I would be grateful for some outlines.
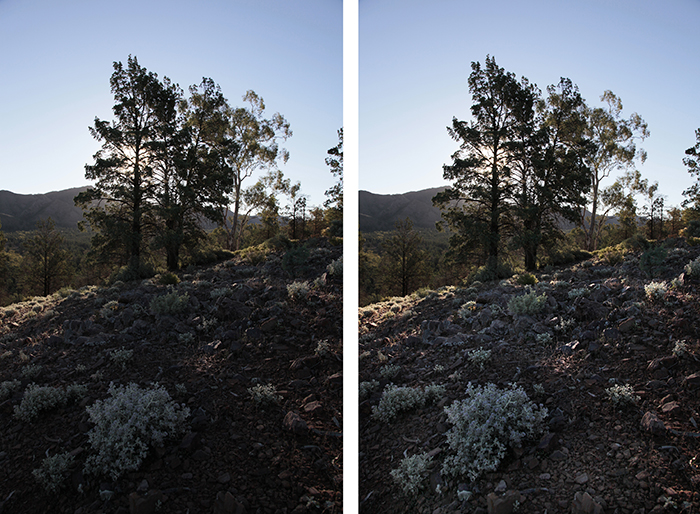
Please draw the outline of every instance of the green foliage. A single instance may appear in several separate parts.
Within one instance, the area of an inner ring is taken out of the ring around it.
[[[151,265],[147,263],[141,262],[138,266],[128,265],[120,267],[117,271],[112,274],[108,280],[108,283],[112,284],[116,282],[126,282],[139,281],[144,279],[153,277],[155,275],[155,271]]]
[[[530,273],[524,273],[517,276],[516,283],[520,285],[536,285],[538,282],[537,278],[532,274]]]
[[[451,453],[443,463],[443,473],[455,476],[467,475],[471,480],[477,480],[483,473],[495,471],[501,462],[508,448],[521,446],[522,441],[540,434],[545,428],[544,421],[547,415],[547,408],[538,407],[530,401],[523,389],[513,384],[510,389],[501,390],[491,383],[486,386],[474,386],[469,382],[466,392],[466,398],[446,407],[447,419],[453,426],[447,433],[447,443]]]
[[[158,278],[158,283],[162,285],[177,285],[180,281],[179,277],[175,274],[171,272],[161,274]]]
[[[153,298],[150,303],[150,309],[153,314],[158,315],[170,315],[179,313],[186,309],[189,300],[189,296],[186,292],[184,295],[180,295],[172,289],[171,292],[164,295],[161,295]]]
[[[295,245],[286,252],[282,259],[282,268],[293,277],[299,276],[305,273],[308,268],[307,264],[310,252],[308,248],[304,245]]]
[[[484,371],[485,364],[491,357],[491,350],[485,350],[482,348],[478,348],[467,352],[467,358],[475,365],[479,366],[480,370]]]
[[[477,282],[484,283],[509,278],[513,275],[512,269],[504,263],[499,263],[495,269],[489,266],[481,266],[469,275],[466,282],[471,283]]]
[[[178,405],[173,402],[164,387],[156,386],[150,389],[143,389],[133,382],[127,386],[116,386],[111,382],[108,392],[111,397],[98,401],[86,408],[90,421],[96,425],[88,432],[88,439],[92,448],[96,453],[88,457],[85,466],[85,473],[100,475],[109,475],[114,481],[128,471],[136,471],[148,453],[150,447],[161,447],[166,439],[182,431],[190,409]]]
[[[658,276],[666,270],[665,262],[667,255],[667,250],[661,246],[657,246],[651,248],[643,253],[640,258],[640,269],[645,272],[648,276]]]
[[[508,309],[511,314],[516,315],[533,315],[542,311],[546,305],[547,297],[544,293],[538,297],[536,291],[532,290],[523,295],[515,296],[510,299],[508,303]]]

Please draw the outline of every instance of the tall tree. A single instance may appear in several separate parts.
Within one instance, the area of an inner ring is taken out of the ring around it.
[[[618,197],[612,195],[604,196],[602,183],[615,171],[623,171],[632,168],[638,160],[643,164],[646,159],[646,152],[636,146],[637,141],[642,141],[650,135],[647,124],[636,112],[627,119],[622,118],[622,101],[610,91],[606,90],[600,99],[608,105],[588,110],[588,123],[587,136],[595,145],[595,150],[586,161],[591,171],[591,188],[588,198],[589,212],[582,208],[580,221],[586,237],[586,246],[589,251],[597,249],[599,239],[608,214],[620,205],[609,201]]]
[[[155,242],[166,250],[167,269],[174,271],[179,268],[180,247],[185,244],[191,247],[206,236],[201,226],[202,218],[221,222],[222,206],[227,205],[230,182],[221,161],[221,153],[236,148],[236,144],[225,136],[226,127],[225,118],[228,105],[219,88],[211,79],[204,78],[200,85],[190,87],[190,99],[183,99],[181,90],[165,78],[163,100],[158,107],[158,113],[162,122],[159,126],[159,137],[155,146],[158,152],[154,167],[154,193],[159,230]]]
[[[519,229],[514,238],[524,252],[525,266],[528,271],[536,270],[538,249],[544,241],[550,241],[561,236],[559,225],[562,218],[574,222],[578,217],[581,206],[585,205],[585,195],[590,186],[589,171],[583,159],[592,147],[584,136],[585,126],[585,104],[576,86],[568,79],[562,78],[558,85],[547,87],[548,95],[546,99],[539,98],[539,91],[531,87],[533,96],[537,98],[537,117],[532,117],[530,111],[523,111],[523,115],[532,118],[530,123],[526,117],[521,125],[521,143],[517,151],[519,158],[513,164],[514,177],[518,184],[515,195],[516,206],[515,213]],[[523,87],[527,87],[527,83],[523,81]]]
[[[327,198],[323,205],[329,210],[328,215],[329,221],[338,220],[342,220],[343,208],[343,128],[339,128],[338,132],[339,144],[327,151],[328,157],[324,160],[330,168],[331,173],[338,180],[335,184],[325,192]]]
[[[685,208],[693,208],[696,212],[700,213],[700,128],[695,131],[696,143],[693,147],[688,148],[685,153],[688,157],[683,158],[683,162],[688,168],[688,173],[696,179],[696,182],[682,193],[686,198],[681,205]]]
[[[281,114],[276,113],[270,118],[264,118],[265,105],[263,99],[250,89],[242,99],[249,103],[249,107],[241,107],[231,110],[229,120],[229,135],[238,145],[237,151],[228,153],[225,157],[225,163],[228,168],[232,189],[233,211],[230,216],[228,207],[223,214],[225,227],[228,234],[228,247],[234,251],[239,246],[242,228],[239,222],[239,216],[243,201],[243,182],[259,170],[268,170],[276,168],[279,162],[287,162],[289,155],[285,149],[279,147],[279,143],[292,136],[290,125]]]
[[[103,121],[96,117],[90,131],[93,137],[102,143],[102,147],[94,156],[95,164],[85,166],[85,179],[97,181],[95,185],[76,197],[75,202],[86,211],[85,217],[97,232],[94,242],[105,252],[121,253],[132,269],[139,269],[145,240],[154,227],[152,189],[154,161],[156,153],[155,143],[161,118],[158,111],[158,105],[168,93],[155,74],[140,66],[136,57],[129,56],[126,69],[121,62],[114,62],[114,72],[110,78],[111,89],[116,102],[112,109],[116,120],[111,122]]]
[[[474,102],[471,108],[472,121],[460,121],[455,117],[448,131],[451,137],[460,143],[460,147],[452,156],[453,164],[443,166],[443,178],[454,183],[433,198],[433,203],[441,208],[443,220],[454,233],[450,238],[452,249],[465,261],[474,249],[482,251],[487,268],[497,271],[504,234],[512,224],[512,201],[516,186],[512,178],[512,166],[516,156],[516,147],[520,144],[519,135],[525,130],[522,126],[527,120],[526,112],[532,109],[534,99],[531,90],[520,84],[512,73],[507,72],[496,64],[495,59],[487,56],[484,67],[478,62],[473,62],[468,82]]]
[[[383,269],[385,282],[390,290],[396,290],[397,286],[401,296],[405,296],[417,286],[417,281],[426,274],[425,262],[426,256],[424,252],[419,249],[422,239],[418,233],[413,230],[413,223],[409,217],[404,220],[396,222],[394,231],[390,237],[381,244],[385,253]]]
[[[67,252],[63,249],[64,237],[56,230],[54,221],[50,217],[46,220],[37,221],[37,228],[33,237],[24,243],[26,253],[23,261],[27,285],[31,288],[35,288],[45,296],[50,294],[57,289],[59,284],[68,277],[69,273],[68,257]]]

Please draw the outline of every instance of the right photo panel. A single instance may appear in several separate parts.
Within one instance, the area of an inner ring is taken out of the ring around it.
[[[359,10],[359,473],[359,509],[361,513],[622,514],[700,512],[700,189],[699,17],[700,3],[691,0],[562,2],[497,0],[491,2],[374,0],[360,3]]]

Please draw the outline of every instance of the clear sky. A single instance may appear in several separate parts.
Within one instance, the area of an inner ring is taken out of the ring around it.
[[[700,128],[700,32],[696,29],[700,13],[699,0],[588,0],[583,2],[535,0],[494,0],[487,2],[455,0],[360,0],[359,42],[359,188],[383,194],[408,192],[443,185],[442,167],[458,147],[445,131],[453,117],[469,120],[472,101],[467,82],[473,60],[483,63],[487,55],[494,56],[498,65],[537,84],[541,90],[567,76],[577,85],[589,106],[603,106],[599,98],[605,90],[612,90],[622,101],[624,118],[636,111],[647,121],[651,135],[641,146],[649,152],[647,162],[638,168],[651,183],[658,181],[667,206],[681,204],[683,191],[694,182],[682,162],[685,150],[695,144],[695,129]]]
[[[337,130],[342,127],[342,0],[283,1],[279,0],[123,0],[116,2],[88,0],[0,0],[0,189],[23,194],[43,193],[85,185],[84,167],[100,147],[87,131],[95,117],[112,121],[114,101],[109,82],[115,60],[126,64],[129,54],[137,56],[140,65],[179,84],[184,90],[208,76],[220,85],[231,106],[244,106],[243,96],[250,88],[264,99],[268,116],[280,111],[290,123],[294,135],[285,144],[291,158],[281,169],[293,182],[300,181],[310,205],[321,205],[325,199],[324,193],[335,181],[324,161],[328,149],[338,144]]]

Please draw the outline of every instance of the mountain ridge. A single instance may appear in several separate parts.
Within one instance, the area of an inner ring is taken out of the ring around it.
[[[73,199],[81,192],[86,190],[89,186],[82,186],[58,191],[54,191],[42,194],[34,194],[24,195],[5,190],[0,190],[0,220],[3,232],[30,231],[35,229],[37,221],[51,217],[58,229],[77,229],[77,223],[83,219],[83,212],[81,208],[75,206]]]

